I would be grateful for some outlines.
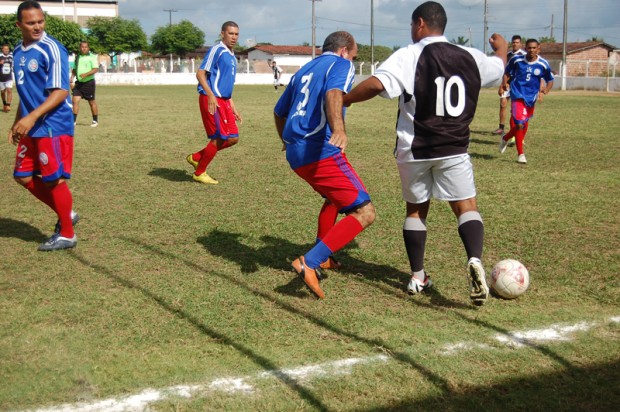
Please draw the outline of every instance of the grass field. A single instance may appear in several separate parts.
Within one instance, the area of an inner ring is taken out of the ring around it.
[[[125,410],[191,411],[198,410],[336,410],[340,411],[437,410],[617,410],[620,400],[620,235],[617,208],[620,195],[620,96],[583,92],[552,92],[537,108],[526,141],[527,166],[517,164],[513,147],[500,156],[496,137],[498,97],[492,89],[483,91],[472,129],[471,153],[475,169],[479,204],[486,230],[484,262],[488,272],[496,261],[510,257],[524,262],[531,274],[531,289],[514,302],[492,298],[480,309],[469,306],[465,269],[466,258],[448,204],[434,202],[430,212],[426,267],[436,283],[432,294],[410,298],[405,291],[409,271],[402,238],[404,210],[393,154],[396,102],[377,98],[348,110],[349,156],[371,194],[377,210],[377,222],[336,256],[346,267],[322,282],[327,298],[317,302],[290,270],[290,262],[313,244],[321,199],[288,168],[273,126],[272,109],[279,95],[269,86],[237,86],[234,99],[244,117],[239,145],[218,155],[208,172],[221,182],[217,187],[193,183],[185,156],[205,143],[194,87],[99,87],[100,127],[92,130],[88,106],[83,102],[76,132],[73,189],[76,209],[82,218],[77,228],[79,243],[75,250],[51,253],[36,252],[37,245],[49,236],[57,218],[11,179],[15,148],[5,142],[0,149],[0,410],[62,410]],[[14,115],[0,114],[0,131],[8,128]],[[151,401],[140,403],[130,396],[152,394]]]

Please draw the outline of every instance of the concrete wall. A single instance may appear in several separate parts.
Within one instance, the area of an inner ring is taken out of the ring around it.
[[[98,85],[197,85],[197,81],[194,73],[97,73],[96,80]],[[620,92],[620,78],[603,78],[567,77],[567,90],[590,90],[611,91]],[[236,79],[236,84],[251,85],[273,85],[273,75],[270,73],[238,73]],[[283,84],[288,84],[293,74],[284,73],[281,79]],[[556,76],[554,90],[559,90],[562,83],[561,77]],[[356,84],[370,76],[356,76]]]

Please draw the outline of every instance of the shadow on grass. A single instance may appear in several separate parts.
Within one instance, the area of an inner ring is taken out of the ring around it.
[[[305,251],[309,250],[313,245],[296,245],[287,240],[266,235],[259,238],[265,245],[258,248],[250,247],[242,243],[243,235],[239,234],[213,230],[205,236],[197,238],[197,242],[205,247],[211,254],[238,264],[242,273],[250,273],[257,272],[261,267],[269,267],[274,269],[291,271],[291,280],[288,284],[276,287],[275,291],[286,295],[298,297],[309,296],[304,284],[295,274],[291,267],[291,261]],[[358,279],[362,279],[368,283],[380,289],[387,294],[403,297],[410,275],[388,266],[375,264],[360,260],[350,255],[347,250],[355,246],[355,242],[336,253],[339,260],[344,267],[336,272],[326,271],[326,278],[333,274],[344,275]],[[446,299],[437,291],[432,293],[433,304],[448,307],[468,307],[468,305]]]
[[[488,160],[492,160],[497,158],[498,157],[494,155],[484,154],[479,154],[474,152],[470,152],[469,154],[471,158],[477,159]]]
[[[7,218],[0,218],[0,237],[9,238],[15,238],[30,242],[36,242],[40,243],[48,238],[38,229],[29,224],[19,221]]]
[[[374,407],[368,410],[377,411],[470,411],[474,410],[497,411],[617,411],[620,404],[620,392],[613,382],[620,383],[620,360],[606,364],[600,364],[585,368],[574,368],[569,371],[541,374],[537,376],[516,377],[496,384],[479,386],[462,391],[449,397],[441,396],[412,400],[403,400],[380,407]]]
[[[173,182],[191,182],[191,176],[184,170],[179,169],[161,168],[155,168],[147,174],[151,176],[159,177]]]
[[[217,276],[250,293],[276,305],[282,310],[294,315],[302,317],[318,326],[341,336],[349,338],[366,345],[372,350],[379,348],[388,353],[396,360],[414,368],[442,393],[440,400],[450,399],[461,395],[460,391],[456,391],[449,381],[421,363],[411,355],[393,348],[380,338],[369,338],[334,326],[313,312],[304,311],[273,295],[258,290],[252,285],[233,276],[213,271],[209,271],[186,258],[145,243],[141,240],[121,237],[121,239],[138,246],[148,252],[173,261],[177,261],[198,273],[207,273],[211,276]],[[245,344],[236,341],[225,334],[210,327],[202,320],[190,313],[175,306],[172,302],[140,285],[128,280],[100,265],[90,262],[79,254],[70,254],[82,264],[126,287],[140,292],[155,304],[194,327],[199,331],[224,345],[232,347],[265,370],[278,370],[278,365]],[[325,404],[309,389],[302,386],[294,376],[289,376],[284,373],[274,375],[318,410],[328,410]],[[569,371],[573,368],[570,363],[548,349],[531,344],[531,347],[546,354],[566,367]],[[455,312],[466,321],[497,331],[508,334],[508,331]],[[295,246],[289,242],[282,241],[284,251]],[[406,402],[399,405],[392,405],[389,409],[399,408],[408,409]],[[242,245],[236,250],[248,253],[251,248]],[[229,239],[238,239],[241,235],[230,235]],[[422,306],[433,308],[432,304],[418,303]]]
[[[470,134],[472,135],[489,136],[495,138],[499,138],[499,135],[494,133],[495,132],[490,131],[474,130],[470,130]]]

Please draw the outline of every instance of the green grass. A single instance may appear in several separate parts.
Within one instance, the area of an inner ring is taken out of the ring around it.
[[[82,103],[75,143],[74,176],[70,183],[80,220],[77,250],[45,254],[35,249],[50,233],[57,218],[11,179],[15,147],[0,144],[0,387],[0,410],[19,410],[132,395],[145,389],[208,383],[221,378],[245,378],[255,389],[245,394],[205,389],[189,399],[173,397],[150,406],[155,410],[517,410],[614,410],[619,403],[620,329],[610,318],[620,315],[618,200],[620,193],[620,158],[618,150],[620,99],[617,95],[555,91],[537,106],[526,141],[527,166],[517,165],[514,148],[499,156],[496,137],[489,133],[497,127],[498,97],[492,89],[483,91],[472,129],[471,153],[475,168],[479,206],[485,222],[485,267],[507,257],[520,260],[530,269],[531,285],[527,293],[513,302],[493,298],[480,310],[469,306],[464,267],[466,260],[453,216],[446,203],[434,202],[430,210],[426,266],[436,282],[432,295],[407,297],[408,265],[401,235],[404,211],[393,153],[396,101],[377,99],[350,108],[346,117],[350,143],[346,152],[368,188],[377,209],[377,222],[337,255],[346,269],[330,273],[323,286],[328,298],[317,302],[290,270],[290,261],[307,250],[313,242],[321,199],[291,171],[284,158],[272,119],[272,109],[278,96],[269,86],[237,86],[234,99],[244,118],[239,145],[218,154],[209,171],[221,185],[203,186],[192,182],[185,156],[206,143],[194,87],[99,87],[97,98],[101,112],[99,128],[91,129],[88,105]],[[579,323],[591,324],[589,331],[571,333],[571,341],[541,342],[517,349],[497,343],[495,334]],[[268,379],[258,378],[262,372],[387,354],[388,360],[354,366],[348,374],[327,374],[304,382],[280,374]],[[471,341],[488,345],[448,356],[441,354],[444,345]],[[4,114],[1,129],[6,130],[14,116]]]

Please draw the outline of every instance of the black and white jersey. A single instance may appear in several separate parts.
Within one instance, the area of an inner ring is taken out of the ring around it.
[[[516,51],[512,51],[512,50],[507,53],[507,61],[508,61],[513,57],[516,55],[523,56],[524,56],[528,53],[525,51],[526,50],[520,49]]]
[[[13,54],[9,52],[8,56],[0,52],[0,59],[4,62],[0,67],[0,82],[7,82],[13,80]]]
[[[479,50],[451,44],[444,36],[427,38],[398,50],[383,63],[374,74],[384,86],[382,97],[390,98],[399,97],[399,108],[397,124],[397,145],[395,151],[398,163],[405,162],[454,157],[467,153],[469,142],[469,126],[475,114],[480,88],[499,84],[505,68],[501,59],[487,56]]]

